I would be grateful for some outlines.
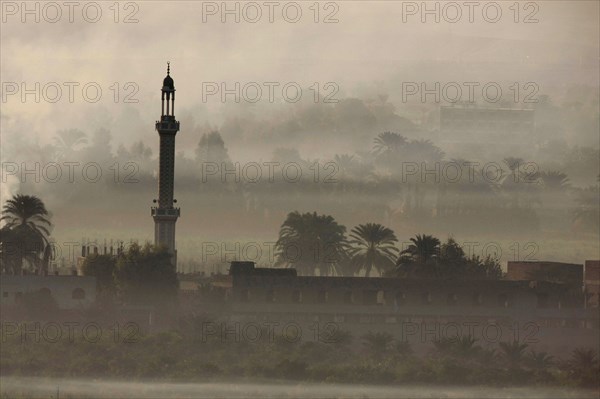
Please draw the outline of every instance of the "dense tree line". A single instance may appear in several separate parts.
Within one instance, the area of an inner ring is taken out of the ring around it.
[[[394,232],[381,224],[373,223],[361,224],[353,228],[347,237],[345,226],[338,224],[332,216],[307,213],[291,212],[283,223],[275,246],[277,258],[275,266],[296,268],[300,274],[309,275],[317,273],[321,275],[371,276],[375,274],[380,275],[410,278],[445,278],[497,279],[502,277],[502,271],[498,260],[490,256],[483,259],[475,255],[467,255],[454,239],[450,237],[443,245],[439,239],[430,235],[418,235],[410,239],[410,246],[401,250],[397,247],[398,241]]]
[[[221,240],[233,230],[246,237],[259,230],[264,237],[278,227],[291,210],[332,215],[347,224],[356,226],[367,221],[393,229],[400,238],[419,231],[440,235],[450,231],[462,237],[490,235],[492,225],[495,239],[509,238],[514,241],[519,235],[562,239],[576,237],[594,242],[600,233],[600,189],[597,181],[600,150],[596,147],[569,144],[560,138],[567,128],[587,133],[598,122],[588,115],[598,101],[593,93],[580,88],[569,92],[568,101],[558,106],[545,96],[536,107],[541,123],[536,125],[535,135],[540,141],[519,151],[500,146],[489,151],[471,151],[469,146],[445,146],[430,124],[418,126],[399,116],[386,96],[373,100],[345,99],[336,105],[298,104],[294,112],[270,121],[261,120],[246,114],[228,118],[219,126],[194,124],[193,114],[185,115],[188,137],[196,137],[196,144],[176,154],[176,195],[189,225],[197,226],[198,237],[179,236],[179,258],[183,263],[202,258],[194,239],[214,234]],[[55,213],[86,226],[86,230],[101,230],[126,234],[119,239],[132,238],[125,217],[140,215],[156,194],[157,155],[144,140],[111,148],[112,133],[104,129],[85,132],[74,128],[57,131],[50,144],[9,143],[8,153],[15,154],[31,169],[37,163],[40,170],[37,177],[8,174],[9,183],[18,179],[19,191],[43,198]],[[278,143],[271,154],[263,153],[251,161],[257,163],[278,163],[273,181],[269,180],[266,166],[257,182],[252,180],[253,169],[231,156],[228,146],[258,146],[257,137]],[[347,133],[352,146],[324,159],[312,157],[295,144],[307,137],[315,137],[322,132],[324,138],[338,138]],[[55,182],[44,177],[44,166],[62,164],[62,177]],[[294,164],[303,172],[297,180],[283,174],[281,166]],[[83,176],[83,166],[96,163],[103,172],[96,180],[94,166]],[[76,163],[73,183],[66,163]],[[382,272],[371,268],[370,273]]]
[[[173,304],[177,297],[178,283],[175,267],[171,261],[171,256],[166,247],[156,247],[147,243],[143,247],[134,242],[127,250],[120,251],[117,256],[93,254],[86,257],[82,266],[83,275],[96,276],[101,298],[106,299],[110,304],[111,300],[115,295],[122,302],[129,304],[137,304],[162,306]]]
[[[9,336],[1,347],[0,366],[3,376],[80,377],[92,378],[161,379],[165,381],[217,381],[222,378],[233,379],[251,378],[338,383],[395,384],[431,384],[464,386],[481,385],[500,387],[516,386],[581,387],[597,389],[600,383],[600,372],[597,352],[588,348],[578,348],[564,358],[558,358],[517,341],[501,342],[494,346],[483,345],[471,336],[434,341],[426,352],[417,354],[408,342],[396,339],[391,333],[373,332],[357,337],[338,329],[335,335],[318,341],[292,341],[287,336],[262,334],[258,340],[236,339],[234,334],[222,339],[218,334],[205,337],[199,336],[200,328],[191,324],[172,331],[155,334],[141,334],[126,342],[112,334],[107,334],[98,342],[90,343],[77,336],[71,341],[64,337],[59,342],[29,342],[25,345],[18,341],[19,336]]]
[[[545,97],[536,108],[542,122],[536,126],[536,137],[543,139],[537,147],[527,145],[526,151],[513,151],[503,147],[495,149],[493,157],[486,152],[460,151],[454,147],[442,148],[430,126],[418,126],[399,116],[385,95],[378,100],[345,99],[335,106],[303,104],[285,120],[274,122],[253,118],[247,115],[227,118],[220,127],[195,125],[190,114],[187,131],[198,140],[195,146],[178,153],[176,165],[177,194],[184,205],[188,205],[188,215],[227,229],[232,219],[237,227],[264,224],[273,227],[292,209],[305,210],[317,201],[321,213],[334,214],[343,219],[372,220],[394,228],[401,225],[409,230],[450,231],[463,235],[485,233],[491,223],[500,235],[517,230],[521,232],[576,232],[598,234],[598,186],[594,181],[598,173],[599,149],[560,142],[561,133],[569,127],[555,119],[561,114],[578,116],[558,118],[570,121],[587,134],[596,121],[587,116],[584,129],[579,121],[596,100],[589,92],[583,101],[570,93],[571,102],[559,107]],[[101,212],[130,212],[140,203],[129,201],[110,201],[110,208],[96,199],[101,196],[113,195],[125,198],[142,195],[151,199],[156,187],[157,154],[142,140],[110,151],[111,132],[102,129],[87,133],[76,129],[57,131],[53,144],[29,146],[26,151],[18,147],[19,160],[39,162],[42,167],[53,162],[79,162],[76,172],[77,184],[70,184],[64,165],[62,178],[53,184],[34,184],[31,178],[21,183],[21,191],[41,196],[59,212],[64,212],[78,204],[96,204]],[[242,171],[246,164],[231,157],[227,145],[243,146],[257,143],[256,137],[279,140],[271,156],[262,154],[252,162],[296,163],[303,173],[299,180],[291,182],[282,177],[280,169],[272,183],[263,170],[263,178],[253,182]],[[299,139],[323,133],[323,137],[337,137],[345,131],[354,141],[360,136],[360,144],[355,152],[340,152],[327,159],[316,159],[301,153],[296,144]],[[97,162],[104,172],[97,182],[82,181],[81,172],[82,164]],[[237,168],[237,172],[224,177],[221,172]],[[105,223],[110,219],[101,217],[94,222]],[[454,177],[457,166],[461,168],[460,176]],[[219,170],[214,175],[210,169],[216,165]]]

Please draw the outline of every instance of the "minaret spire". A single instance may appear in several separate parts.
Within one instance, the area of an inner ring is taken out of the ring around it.
[[[175,151],[175,136],[179,129],[180,123],[175,119],[174,112],[175,90],[173,79],[170,75],[170,62],[167,62],[167,75],[163,81],[161,100],[162,106],[161,119],[155,123],[160,137],[160,144],[158,190],[158,206],[152,208],[151,213],[155,223],[155,245],[165,245],[173,256],[172,261],[176,266],[175,231],[175,224],[180,214],[180,209],[174,206],[174,173]],[[165,110],[165,99],[166,101],[166,113]]]

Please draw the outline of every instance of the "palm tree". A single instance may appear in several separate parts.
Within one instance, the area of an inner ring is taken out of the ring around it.
[[[339,171],[342,176],[347,177],[358,170],[360,170],[360,165],[353,155],[345,154],[335,154],[333,161],[336,164]]]
[[[540,175],[545,189],[549,191],[562,191],[569,188],[570,184],[568,176],[564,173],[559,171],[550,171],[548,172],[542,172]]]
[[[380,274],[385,270],[393,267],[394,263],[393,259],[397,256],[398,249],[394,246],[398,240],[392,230],[379,224],[371,223],[356,226],[350,233],[350,247],[349,252],[353,263],[357,268],[357,272],[365,270],[365,276],[370,276],[371,271],[374,269]]]
[[[442,337],[441,339],[434,341],[434,346],[437,352],[442,355],[449,355],[462,358],[465,358],[473,356],[479,353],[481,349],[480,345],[475,345],[478,340],[468,334],[463,336],[454,338]]]
[[[511,197],[510,199],[515,203],[511,204],[516,207],[521,206],[519,199],[519,193],[528,194],[526,193],[537,186],[533,184],[525,184],[539,182],[539,180],[542,176],[537,170],[529,171],[529,169],[533,167],[533,164],[527,163],[521,158],[509,157],[503,160],[511,173],[504,175],[500,185],[503,191]],[[529,197],[525,202],[529,201]]]
[[[338,267],[345,257],[345,226],[338,224],[332,216],[326,215],[319,215],[315,212],[301,214],[297,211],[289,213],[280,230],[279,237],[276,243],[277,259],[276,265],[296,268],[300,274],[309,275],[314,273],[317,268],[321,275],[330,274],[339,274]]]
[[[503,161],[512,173],[517,173],[519,168],[524,162],[525,161],[521,158],[515,157],[508,157],[503,159]]]
[[[570,377],[579,382],[580,385],[587,386],[597,386],[600,381],[600,377],[599,362],[597,354],[593,349],[577,348],[572,353],[571,359],[567,362],[568,370]]]
[[[410,239],[411,243],[407,248],[400,252],[400,255],[396,263],[396,272],[401,275],[428,274],[437,273],[435,269],[440,250],[440,240],[433,236],[424,234],[418,235]]]
[[[456,341],[455,345],[456,353],[460,356],[467,357],[478,353],[481,348],[480,346],[476,345],[477,339],[469,335],[463,335]]]
[[[540,373],[547,371],[549,367],[551,367],[554,361],[552,356],[545,352],[537,352],[532,350],[527,354],[527,358],[531,366],[535,371]]]
[[[569,362],[571,366],[582,369],[592,369],[598,365],[598,356],[593,349],[577,348],[571,354],[571,359]]]
[[[7,201],[3,208],[1,220],[6,221],[6,227],[11,228],[22,227],[26,226],[46,237],[50,234],[48,229],[52,224],[47,218],[49,214],[45,207],[44,203],[36,196],[25,195],[17,194]]]
[[[387,352],[393,348],[394,337],[390,333],[384,332],[373,332],[369,331],[367,334],[362,337],[364,346],[368,349],[371,354],[376,357],[380,357]]]
[[[440,248],[440,240],[434,236],[422,234],[424,235],[417,235],[409,240],[413,243],[406,249],[401,252],[401,254],[407,254],[417,261],[422,263],[426,263],[432,259],[436,258],[439,254]]]
[[[528,344],[520,343],[515,340],[511,343],[505,342],[500,342],[499,346],[502,352],[503,357],[507,363],[511,368],[515,368],[519,366],[523,361]]]
[[[385,132],[378,135],[374,140],[373,153],[377,156],[384,155],[397,154],[401,147],[405,145],[407,141],[405,137],[397,133],[389,132]]]
[[[416,162],[429,162],[431,167],[433,166],[432,163],[439,162],[444,158],[445,154],[442,150],[429,140],[423,139],[418,140],[414,140],[408,143],[406,150],[409,159]]]
[[[45,261],[41,268],[38,272],[47,271],[47,263],[50,259],[44,249],[49,246],[48,237],[50,233],[51,222],[48,220],[49,214],[44,204],[38,197],[34,196],[17,194],[7,201],[3,207],[1,221],[5,221],[4,229],[11,230],[10,235],[7,231],[3,234],[2,243],[3,249],[8,245],[13,245],[19,252],[13,271],[21,272],[23,259],[32,260],[32,256],[39,258],[39,254],[44,253],[44,257]]]
[[[571,358],[568,363],[572,369],[584,370],[587,369],[593,369],[597,367],[599,362],[597,355],[594,350],[590,349],[580,348],[576,348],[572,353]]]

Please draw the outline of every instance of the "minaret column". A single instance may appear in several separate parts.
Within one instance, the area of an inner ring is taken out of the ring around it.
[[[168,62],[167,75],[163,82],[161,99],[162,111],[161,119],[156,122],[156,129],[159,133],[160,141],[158,188],[158,206],[152,207],[151,211],[155,224],[155,246],[165,246],[172,255],[172,262],[176,266],[175,225],[180,213],[180,209],[174,206],[174,182],[175,160],[175,136],[179,129],[179,124],[174,115],[174,97],[175,93],[174,82],[170,75],[170,66]],[[168,106],[171,99],[171,107]],[[165,100],[167,105],[165,110]]]

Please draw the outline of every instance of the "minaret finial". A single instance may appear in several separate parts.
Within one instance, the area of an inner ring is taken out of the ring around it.
[[[168,60],[167,65],[167,74],[169,77],[170,71],[170,63]]]

